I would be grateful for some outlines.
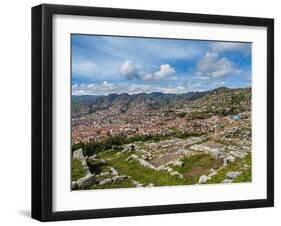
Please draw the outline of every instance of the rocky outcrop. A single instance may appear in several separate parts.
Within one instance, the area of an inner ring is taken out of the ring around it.
[[[208,177],[211,177],[217,174],[217,171],[212,168],[209,170],[210,174],[209,172]]]
[[[198,184],[205,184],[209,179],[210,181],[211,177],[204,175],[200,176],[200,177],[198,181]]]
[[[229,171],[226,175],[227,178],[230,179],[234,180],[235,178],[241,174],[241,172],[239,172]]]
[[[93,156],[89,156],[87,160],[88,161],[93,161],[97,160],[97,156],[95,155],[91,155]]]
[[[171,165],[176,166],[183,167],[184,165],[185,164],[181,161],[179,160],[175,160],[171,162]]]
[[[232,179],[228,179],[228,178],[222,181],[222,183],[224,183],[228,184],[233,182],[233,180]]]
[[[86,174],[91,174],[91,173],[88,166],[85,158],[83,154],[83,150],[81,149],[79,149],[73,152],[73,159],[76,159],[80,161]]]
[[[78,185],[76,181],[72,181],[71,185],[71,189],[74,190],[78,189]]]
[[[132,155],[125,160],[130,161],[137,161],[141,166],[151,169],[155,170],[156,169],[153,165],[141,158],[134,154]]]
[[[112,179],[114,183],[117,182],[121,182],[129,178],[128,177],[127,175],[121,175],[119,176],[114,176]]]
[[[100,181],[99,182],[100,185],[110,184],[114,182],[113,181],[111,178],[107,178],[105,179],[104,179]]]
[[[236,161],[235,160],[235,159],[232,155],[228,155],[230,156],[225,157],[223,163],[223,165],[224,167],[228,165],[228,163]]]
[[[109,167],[110,171],[112,176],[118,176],[119,175],[118,171],[114,168],[113,167]]]
[[[125,152],[130,152],[134,151],[136,147],[135,146],[134,144],[128,144],[123,146],[124,149],[122,150],[123,154]]]
[[[135,187],[143,187],[144,185],[138,181],[134,180],[132,180],[132,184],[133,183]]]
[[[175,176],[181,179],[183,179],[183,175],[177,172],[178,171],[174,171],[170,173],[171,176]]]
[[[94,184],[95,182],[95,175],[93,174],[89,174],[87,175],[84,177],[83,177],[76,181],[77,185],[77,186],[79,189],[88,187]]]

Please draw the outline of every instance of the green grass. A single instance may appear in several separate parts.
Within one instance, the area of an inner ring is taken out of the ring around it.
[[[118,157],[117,152],[118,154],[118,151],[114,151],[111,149],[108,150],[100,153],[99,152],[98,157],[101,159],[105,159],[107,160],[113,158]]]
[[[126,175],[131,176],[131,178],[138,181],[143,184],[147,184],[152,183],[156,186],[186,185],[195,184],[198,182],[199,177],[203,174],[208,174],[211,168],[217,169],[221,166],[220,162],[213,159],[210,155],[206,154],[200,154],[187,157],[181,160],[186,164],[182,167],[177,167],[171,166],[171,168],[184,175],[184,178],[182,179],[175,176],[172,176],[167,173],[162,171],[158,171],[143,167],[138,162],[134,161],[126,162],[126,158],[130,156],[133,153],[127,154],[123,154],[117,155],[117,151],[113,151],[109,152],[101,153],[98,155],[102,158],[109,160],[109,165],[113,166],[122,175]],[[200,172],[194,174],[194,169],[200,168]],[[110,185],[104,185],[106,189]],[[190,176],[186,176],[186,174],[190,174]]]
[[[178,178],[174,176],[172,176],[165,172],[158,171],[143,167],[137,162],[133,161],[129,162],[125,161],[125,159],[123,156],[118,159],[116,159],[111,162],[114,167],[122,174],[129,175],[134,179],[138,181],[143,184],[147,184],[152,183],[157,186],[172,185],[178,185],[185,184],[183,180]]]
[[[76,159],[72,159],[72,181],[75,181],[87,175],[86,174],[86,173],[80,161]]]
[[[109,170],[106,170],[106,164],[102,164],[100,160],[91,160],[93,161],[89,161],[88,164],[89,168],[91,172],[92,173],[96,174],[100,174],[101,172],[105,172]]]
[[[193,155],[180,160],[184,163],[184,167],[172,167],[172,168],[185,176],[186,185],[187,184],[196,184],[198,181],[200,176],[204,174],[209,174],[209,171],[211,168],[216,169],[220,167],[221,163],[220,162],[213,159],[210,155],[206,154],[199,154],[197,155]]]
[[[134,187],[134,185],[130,179],[126,179],[126,180],[118,182],[117,182],[110,184],[101,185],[97,184],[90,187],[90,189],[103,189],[120,188],[127,188]]]
[[[243,173],[239,175],[234,181],[235,182],[251,182],[252,180],[252,175],[251,164],[252,160],[251,158],[251,154],[248,154],[244,159],[242,162],[243,166],[245,164],[250,166],[250,167],[242,172]]]
[[[220,167],[220,163],[212,158],[210,155],[205,154],[201,154],[192,156],[182,159],[185,165],[182,167],[171,167],[175,170],[184,175],[185,174],[191,173],[191,175],[186,177],[186,176],[182,179],[172,176],[167,173],[162,171],[158,171],[143,167],[138,162],[132,161],[129,162],[124,160],[132,154],[124,154],[116,155],[117,152],[112,152],[100,153],[101,157],[109,160],[109,164],[118,170],[120,174],[125,175],[131,176],[131,178],[138,181],[143,184],[153,183],[155,186],[180,185],[196,184],[200,176],[205,173],[207,174],[211,168],[215,169]],[[201,168],[202,172],[192,175],[192,173],[195,168]]]
[[[99,142],[91,141],[87,143],[79,142],[81,143],[73,144],[72,147],[72,151],[74,151],[80,148],[84,149],[83,150],[83,154],[87,156],[90,156],[94,154],[100,153],[112,148],[113,145],[117,146],[121,146],[125,144],[128,144],[136,142],[142,142],[153,141],[155,142],[172,138],[177,137],[175,138],[185,139],[192,136],[199,136],[203,135],[202,133],[190,132],[185,132],[177,130],[173,131],[172,130],[170,134],[162,135],[158,134],[154,135],[148,134],[150,135],[138,135],[130,137],[118,136],[109,136],[104,140]]]
[[[224,168],[218,171],[218,173],[212,177],[213,178],[206,183],[210,184],[217,183],[221,183],[225,178],[226,180],[226,173],[230,171],[242,171],[242,174],[241,174],[233,181],[236,182],[251,182],[251,168],[243,170],[242,170],[245,163],[246,164],[250,166],[251,166],[251,154],[248,154],[245,158],[241,160],[239,159],[231,163],[230,163]]]
[[[147,184],[152,183],[156,186],[173,185],[181,185],[185,184],[185,180],[175,177],[177,176],[172,176],[165,172],[158,171],[154,170],[141,166],[138,162],[134,161],[126,161],[126,158],[130,156],[133,153],[129,154],[126,154],[116,155],[116,152],[109,152],[101,155],[104,159],[108,158],[109,160],[109,165],[110,165],[117,169],[117,170],[120,174],[121,175],[126,175],[131,176],[131,178],[138,181],[143,184]]]
[[[108,161],[108,166],[112,166],[118,171],[120,175],[126,175],[131,177],[131,179],[138,181],[145,185],[152,183],[156,186],[188,185],[194,184],[198,183],[199,177],[204,174],[208,176],[210,168],[217,169],[221,167],[221,163],[215,160],[208,154],[199,154],[186,157],[180,160],[184,163],[184,167],[169,166],[183,175],[183,179],[173,176],[166,172],[153,170],[142,166],[137,161],[125,161],[133,153],[122,153],[118,154],[118,151],[107,150],[98,154],[99,159],[104,159]],[[248,154],[244,159],[235,161],[222,169],[207,182],[208,184],[221,183],[225,178],[228,171],[242,171],[242,173],[236,178],[234,182],[244,182],[251,181],[251,168],[249,168],[242,170],[245,164],[251,166],[251,154]],[[94,185],[90,188],[92,189],[126,188],[133,187],[132,180],[128,179],[121,182],[103,185]],[[97,165],[103,173],[106,167],[107,166]],[[95,161],[94,164],[98,164]]]
[[[244,182],[251,182],[252,180],[252,174],[251,169],[248,169],[244,171],[243,170],[242,174],[239,175],[234,181],[235,183]]]

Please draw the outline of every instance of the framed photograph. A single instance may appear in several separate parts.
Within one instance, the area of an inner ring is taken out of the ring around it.
[[[274,19],[168,12],[42,4],[32,8],[32,217],[41,221],[47,221],[126,216],[263,207],[274,206]]]

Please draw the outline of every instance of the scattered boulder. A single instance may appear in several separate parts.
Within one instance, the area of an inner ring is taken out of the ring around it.
[[[212,158],[216,160],[219,160],[219,158],[222,154],[221,153],[217,148],[215,151],[214,149],[211,153]]]
[[[93,156],[89,156],[87,159],[87,161],[93,161],[97,160],[97,156],[95,155],[91,155]]]
[[[226,160],[229,162],[234,162],[235,161],[235,157],[234,157],[231,155],[230,155],[226,157]]]
[[[236,158],[243,159],[246,155],[246,154],[240,151],[236,150],[235,151],[231,151],[231,155],[235,157]]]
[[[235,160],[235,156],[234,158],[232,155],[228,156],[225,158],[224,157],[223,166],[227,166],[228,164],[228,163],[236,161]]]
[[[183,179],[183,175],[179,173],[176,171],[170,173],[171,176],[175,176],[181,179]]]
[[[100,160],[101,164],[105,165],[109,162],[106,160],[102,159]]]
[[[146,187],[154,187],[154,184],[153,183],[149,183]]]
[[[126,180],[124,179],[128,179],[128,176],[126,175],[122,175],[118,176],[115,176],[112,178],[113,182],[120,182]]]
[[[157,166],[156,170],[161,171],[165,171],[165,165],[162,165],[158,167]]]
[[[138,156],[134,154],[132,155],[126,159],[126,161],[130,161],[133,160],[139,162],[139,164],[147,168],[153,169],[155,170],[156,168],[151,164],[143,159],[138,157]]]
[[[76,181],[72,181],[71,185],[71,189],[74,190],[78,189],[78,185]]]
[[[109,168],[111,172],[112,177],[113,176],[118,176],[119,174],[117,170],[115,168],[111,167]]]
[[[95,183],[95,175],[93,174],[90,174],[86,175],[87,176],[80,178],[78,181],[77,179],[77,184],[78,188],[83,188],[88,187]]]
[[[155,169],[155,167],[151,164],[143,159],[139,158],[137,160],[141,166],[152,169]]]
[[[87,174],[91,174],[91,173],[88,166],[86,162],[86,160],[83,154],[83,150],[81,149],[79,149],[73,152],[73,159],[76,159],[80,161],[86,173]]]
[[[118,145],[112,145],[112,149],[116,151],[118,151],[122,150],[122,147]]]
[[[135,180],[132,180],[132,184],[133,183],[135,187],[143,187],[143,184]]]
[[[145,154],[141,156],[142,159],[147,160],[151,160],[152,159],[151,155]]]
[[[96,176],[108,176],[109,174],[109,172],[103,172],[98,175]]]
[[[225,179],[225,181],[224,179],[222,183],[227,183],[225,184],[231,183],[234,181],[231,179]]]
[[[127,144],[129,145],[125,145],[123,151],[121,152],[130,152],[135,150],[135,145],[133,144]]]
[[[210,181],[211,177],[205,175],[201,175],[203,176],[200,176],[198,183],[199,184],[205,184],[209,179]]]
[[[229,171],[226,175],[227,178],[230,179],[234,180],[235,178],[241,174],[241,172],[239,172]]]
[[[169,167],[165,167],[164,171],[169,173],[173,172],[173,169]]]
[[[183,167],[185,165],[182,161],[178,160],[176,160],[172,162],[172,165],[175,166]]]
[[[80,149],[74,151],[73,154],[73,158],[76,159],[80,160],[80,161],[84,159],[83,151],[81,147]]]
[[[134,154],[130,156],[125,160],[128,161],[134,160],[138,159],[138,156]]]
[[[211,167],[210,172],[208,176],[211,177],[217,174],[217,171],[212,168]]]
[[[101,185],[110,184],[114,181],[110,178],[106,178],[106,179],[100,181],[99,184]]]
[[[179,154],[184,156],[190,154],[191,151],[187,149],[179,149],[178,152]]]

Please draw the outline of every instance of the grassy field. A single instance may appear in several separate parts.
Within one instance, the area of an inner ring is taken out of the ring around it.
[[[76,159],[72,159],[72,181],[75,181],[82,177],[86,176],[86,173],[80,161]]]
[[[131,180],[127,179],[126,180],[119,182],[117,182],[110,184],[101,185],[97,184],[90,187],[90,189],[104,189],[119,188],[127,188],[134,187],[134,185]]]
[[[165,172],[146,168],[142,166],[138,163],[134,161],[126,162],[126,158],[133,154],[122,154],[118,155],[115,151],[108,152],[100,153],[100,157],[108,160],[108,164],[112,166],[118,170],[122,175],[129,175],[133,179],[139,181],[140,183],[147,184],[152,183],[156,186],[179,185],[185,185],[196,184],[198,181],[200,176],[204,174],[208,174],[211,168],[216,169],[221,168],[221,163],[213,159],[210,155],[206,154],[202,154],[194,155],[181,159],[185,166],[180,167],[170,166],[170,167],[184,176],[183,179],[171,175]],[[221,183],[222,180],[217,182],[213,183]]]
[[[167,165],[175,171],[183,175],[183,178],[171,175],[167,172],[147,168],[141,165],[136,160],[127,161],[128,157],[135,153],[134,151],[129,153],[122,153],[118,151],[108,150],[97,154],[98,159],[87,163],[92,173],[98,174],[107,172],[107,176],[99,177],[101,179],[105,179],[110,177],[110,172],[109,167],[115,168],[119,173],[119,175],[126,175],[130,178],[110,184],[101,185],[97,184],[91,186],[89,189],[99,189],[122,188],[134,187],[132,180],[139,182],[145,186],[151,183],[155,186],[189,185],[193,184],[197,184],[201,175],[208,175],[211,169],[217,170],[217,175],[212,176],[211,180],[207,181],[207,184],[221,183],[226,177],[227,172],[232,171],[237,171],[242,172],[233,182],[251,182],[251,154],[249,154],[242,160],[239,159],[229,164],[225,167],[223,167],[220,161],[215,160],[208,154],[195,154],[181,159],[183,166],[179,166]],[[72,180],[74,181],[86,175],[81,164],[78,160],[72,160]],[[101,163],[101,159],[105,160],[106,163]]]
[[[228,164],[226,167],[218,171],[218,173],[214,176],[206,183],[210,184],[217,183],[221,183],[226,177],[226,173],[230,171],[240,171],[241,173],[241,169],[244,169],[240,175],[233,181],[236,182],[251,182],[251,167],[249,167],[245,168],[244,165],[252,166],[251,165],[251,154],[248,154],[245,158],[241,160],[237,160],[233,162]]]
[[[199,154],[197,155],[193,155],[189,157],[187,157],[181,160],[184,164],[184,166],[182,167],[171,167],[175,170],[183,175],[187,184],[196,184],[198,181],[200,176],[204,174],[208,175],[211,168],[216,169],[217,169],[221,166],[220,162],[213,159],[210,155],[206,154]]]
[[[125,160],[132,154],[125,154],[115,155],[118,153],[114,152],[109,152],[107,153],[101,155],[101,156],[106,159],[107,159],[109,163],[107,163],[117,169],[118,172],[119,170],[120,175],[126,175],[131,176],[131,178],[143,184],[147,184],[152,183],[156,186],[173,185],[180,185],[185,184],[184,180],[181,179],[174,176],[169,175],[168,173],[147,168],[142,166],[138,163],[134,161],[129,162]]]

